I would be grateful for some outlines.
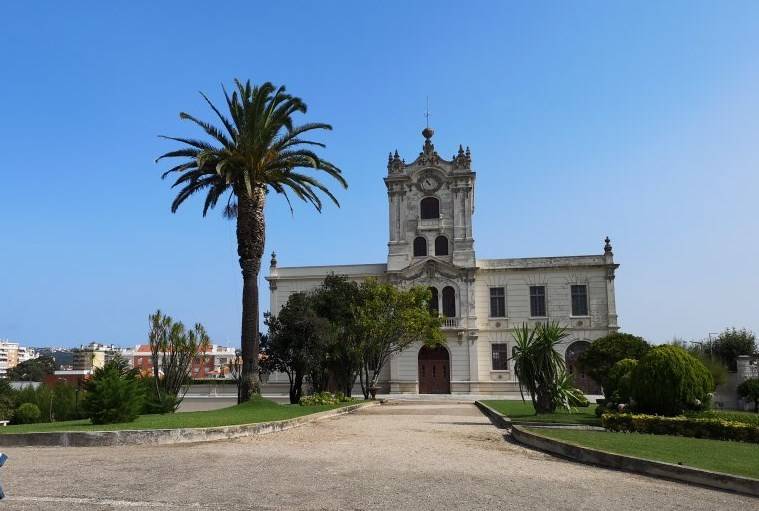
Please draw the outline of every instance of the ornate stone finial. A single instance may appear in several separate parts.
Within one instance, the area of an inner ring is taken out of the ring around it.
[[[276,253],[274,250],[271,255],[271,258],[270,267],[275,268],[277,265]]]
[[[389,173],[393,173],[402,172],[404,164],[396,148],[395,152],[389,155],[388,165],[388,169]]]
[[[427,127],[422,130],[423,137],[424,136],[427,140],[431,139],[434,134],[434,129]]]
[[[455,168],[460,169],[469,169],[471,161],[469,150],[469,147],[465,152],[462,145],[460,145],[458,150],[458,154],[454,158],[453,163]]]
[[[613,255],[611,241],[610,239],[607,235],[604,241],[605,241],[604,250],[604,254],[607,255]]]

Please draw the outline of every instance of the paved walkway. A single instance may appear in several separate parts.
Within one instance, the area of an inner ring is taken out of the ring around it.
[[[339,509],[443,510],[452,509],[522,510],[635,509],[677,510],[758,509],[759,500],[701,488],[571,463],[513,445],[470,404],[404,402],[373,407],[357,413],[258,438],[204,444],[154,447],[82,448],[9,448],[10,459],[0,473],[9,500],[0,503],[0,509],[50,510],[171,509],[233,510],[240,509]]]

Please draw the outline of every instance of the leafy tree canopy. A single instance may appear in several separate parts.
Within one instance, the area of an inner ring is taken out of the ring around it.
[[[733,327],[725,329],[719,336],[710,343],[707,342],[704,346],[704,350],[709,352],[719,359],[732,371],[737,370],[737,357],[741,355],[751,355],[757,352],[756,338],[753,332],[746,329],[737,329]]]
[[[616,332],[592,341],[591,345],[580,357],[578,362],[585,372],[604,387],[605,392],[609,382],[608,378],[609,372],[614,364],[621,360],[629,358],[637,360],[647,353],[651,347],[643,338],[628,333]],[[610,399],[610,395],[605,396]]]
[[[48,375],[53,374],[56,369],[56,364],[54,359],[49,356],[40,356],[40,357],[22,362],[15,367],[8,370],[8,378],[12,381],[34,381],[39,382],[43,381],[44,377]]]
[[[389,283],[382,283],[374,279],[368,279],[360,285],[361,297],[360,305],[356,309],[357,326],[362,337],[362,366],[361,379],[364,396],[368,398],[370,388],[375,387],[383,368],[393,354],[400,352],[417,342],[432,346],[444,343],[445,339],[440,328],[440,318],[430,314],[428,304],[431,299],[431,293],[427,288],[415,287],[408,289],[401,289]]]

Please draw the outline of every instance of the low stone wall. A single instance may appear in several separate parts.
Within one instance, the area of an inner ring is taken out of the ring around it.
[[[475,401],[475,405],[498,427],[502,429],[506,429],[511,427],[515,424],[531,427],[544,427],[549,426],[555,428],[566,428],[586,430],[591,430],[606,431],[602,427],[587,425],[567,423],[550,423],[542,422],[520,421],[515,421],[504,415],[480,401]]]
[[[759,480],[715,472],[629,456],[616,454],[566,443],[555,439],[545,437],[525,429],[521,426],[513,425],[511,431],[512,437],[518,442],[531,447],[579,462],[626,471],[729,491],[746,494],[759,497]]]
[[[511,427],[512,423],[510,419],[499,412],[488,406],[479,400],[475,401],[475,405],[492,421],[495,426],[502,429],[506,429]]]
[[[378,403],[359,403],[335,409],[285,420],[260,423],[201,428],[154,429],[148,430],[94,431],[21,433],[0,434],[0,447],[22,447],[35,446],[58,447],[81,447],[139,445],[151,444],[156,445],[213,441],[265,434],[290,429],[311,422],[352,412],[362,407],[371,406]]]

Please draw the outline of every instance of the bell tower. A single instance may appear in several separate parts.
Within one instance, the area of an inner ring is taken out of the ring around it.
[[[414,161],[408,165],[399,155],[397,151],[389,154],[385,182],[388,193],[389,215],[388,272],[398,271],[425,260],[433,259],[463,268],[475,268],[474,241],[472,231],[472,217],[474,210],[474,187],[476,174],[471,168],[471,154],[469,148],[460,147],[450,160],[440,157],[431,141],[435,131],[427,126],[422,132],[424,142],[422,150]]]

